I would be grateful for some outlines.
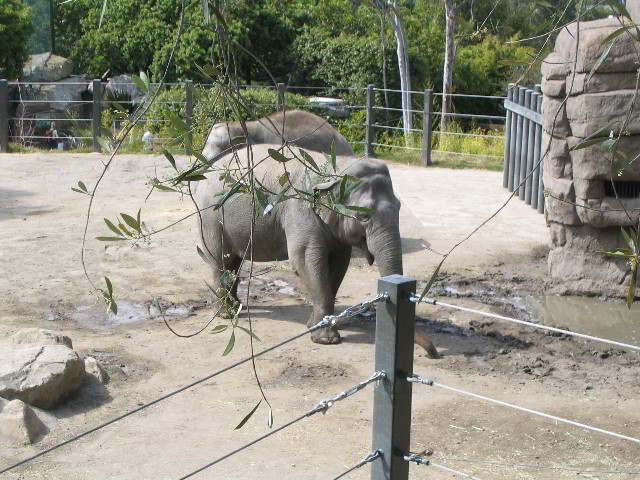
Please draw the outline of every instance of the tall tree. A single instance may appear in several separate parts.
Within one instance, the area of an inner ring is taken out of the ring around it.
[[[443,83],[442,94],[443,92],[441,123],[441,131],[445,131],[450,120],[451,106],[451,99],[453,76],[456,59],[456,44],[454,39],[457,23],[457,17],[460,10],[467,0],[462,0],[456,3],[456,0],[444,0],[445,4],[445,54],[443,74]]]

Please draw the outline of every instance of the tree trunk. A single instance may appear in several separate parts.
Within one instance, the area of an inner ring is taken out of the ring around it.
[[[383,83],[385,106],[387,108],[389,108],[389,103],[387,87],[387,78],[386,45],[386,35],[384,29],[384,20],[385,18],[383,14],[380,14],[381,30],[380,29],[381,36],[382,58],[382,65]],[[385,109],[385,116],[388,122],[388,115],[389,111]]]
[[[447,114],[451,112],[451,98],[452,80],[455,63],[456,53],[456,47],[454,42],[454,38],[456,27],[457,8],[454,4],[454,0],[445,0],[445,14],[446,18],[445,43],[445,56],[443,78],[443,88],[441,125],[440,126],[441,131],[446,131],[450,118]]]
[[[396,38],[397,48],[398,67],[400,76],[402,99],[403,123],[403,128],[405,135],[405,141],[407,146],[411,146],[410,130],[412,129],[411,102],[411,93],[410,95],[411,86],[409,69],[408,54],[406,46],[406,34],[402,20],[394,8],[387,12]]]

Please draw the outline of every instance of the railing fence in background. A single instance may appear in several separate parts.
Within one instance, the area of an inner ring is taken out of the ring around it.
[[[540,85],[536,85],[534,90],[509,84],[508,96],[504,103],[507,114],[506,119],[504,153],[503,186],[511,192],[515,190],[519,198],[540,212],[544,214],[543,162],[540,162],[542,141],[542,121],[541,116],[543,96]]]

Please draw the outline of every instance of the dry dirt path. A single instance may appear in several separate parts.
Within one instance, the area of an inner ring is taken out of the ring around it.
[[[248,338],[240,335],[230,355],[220,356],[229,336],[204,334],[186,340],[173,336],[149,307],[155,297],[173,313],[168,321],[181,333],[190,333],[208,323],[212,310],[205,302],[207,270],[196,253],[196,224],[191,220],[139,247],[89,241],[86,254],[89,277],[98,284],[104,274],[113,279],[123,315],[110,319],[91,293],[83,274],[79,253],[87,198],[69,190],[80,179],[91,188],[100,172],[103,155],[0,155],[0,340],[25,326],[40,326],[68,333],[80,353],[93,355],[104,362],[112,378],[107,386],[85,385],[79,395],[54,411],[59,425],[41,441],[30,448],[0,448],[0,467],[47,447],[243,358],[249,351]],[[595,347],[426,306],[418,306],[419,326],[427,331],[444,357],[433,361],[417,349],[414,370],[444,383],[639,437],[640,377],[637,355],[599,350]],[[240,432],[232,429],[260,398],[250,366],[245,364],[3,476],[9,479],[175,479],[267,431],[265,405]],[[438,461],[486,479],[633,478],[630,474],[609,474],[601,470],[640,471],[640,447],[528,416],[435,389],[414,387],[412,445],[416,449],[433,448]],[[193,478],[330,479],[360,459],[371,447],[372,386],[335,406],[325,415],[316,415]],[[401,214],[405,272],[426,280],[439,258],[421,245],[443,252],[466,234],[507,196],[498,173],[425,169],[391,166],[394,184],[404,203]],[[374,331],[370,321],[360,318],[346,322],[342,344],[326,348],[301,339],[257,360],[257,370],[273,408],[276,426],[373,373]],[[528,286],[534,290],[544,284],[546,231],[542,217],[516,200],[450,260],[441,284],[480,285],[505,295]],[[146,222],[157,229],[192,211],[189,200],[155,193],[146,204],[144,180],[166,169],[162,156],[130,156],[119,157],[96,199],[87,238],[107,233],[102,218],[141,208]],[[311,310],[286,262],[259,278],[252,293],[254,328],[266,347],[302,331]],[[378,272],[356,256],[338,295],[338,309],[373,295]],[[453,476],[427,467],[411,468],[411,478],[449,479]],[[367,466],[347,478],[369,478]],[[482,462],[536,465],[541,468],[495,465]],[[473,298],[458,301],[478,307]]]

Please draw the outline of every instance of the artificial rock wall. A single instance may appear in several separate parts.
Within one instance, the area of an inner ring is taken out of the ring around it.
[[[611,262],[597,252],[624,246],[619,226],[638,225],[640,210],[631,213],[631,219],[621,210],[621,203],[628,209],[640,209],[640,186],[640,159],[620,173],[602,154],[602,149],[598,146],[572,151],[571,147],[610,122],[618,122],[618,131],[629,109],[635,92],[640,44],[625,34],[618,37],[607,58],[589,79],[590,72],[607,46],[606,37],[622,26],[618,18],[580,23],[579,34],[575,23],[559,32],[554,50],[545,60],[542,66],[543,114],[543,153],[551,147],[544,161],[544,186],[548,195],[546,199],[546,218],[551,234],[551,249],[549,257],[549,268],[552,276],[567,279],[583,279],[621,283],[628,276],[625,262]],[[640,107],[636,106],[632,112],[619,148],[632,158],[640,152]],[[612,174],[618,188],[626,198],[616,199],[609,185]]]

